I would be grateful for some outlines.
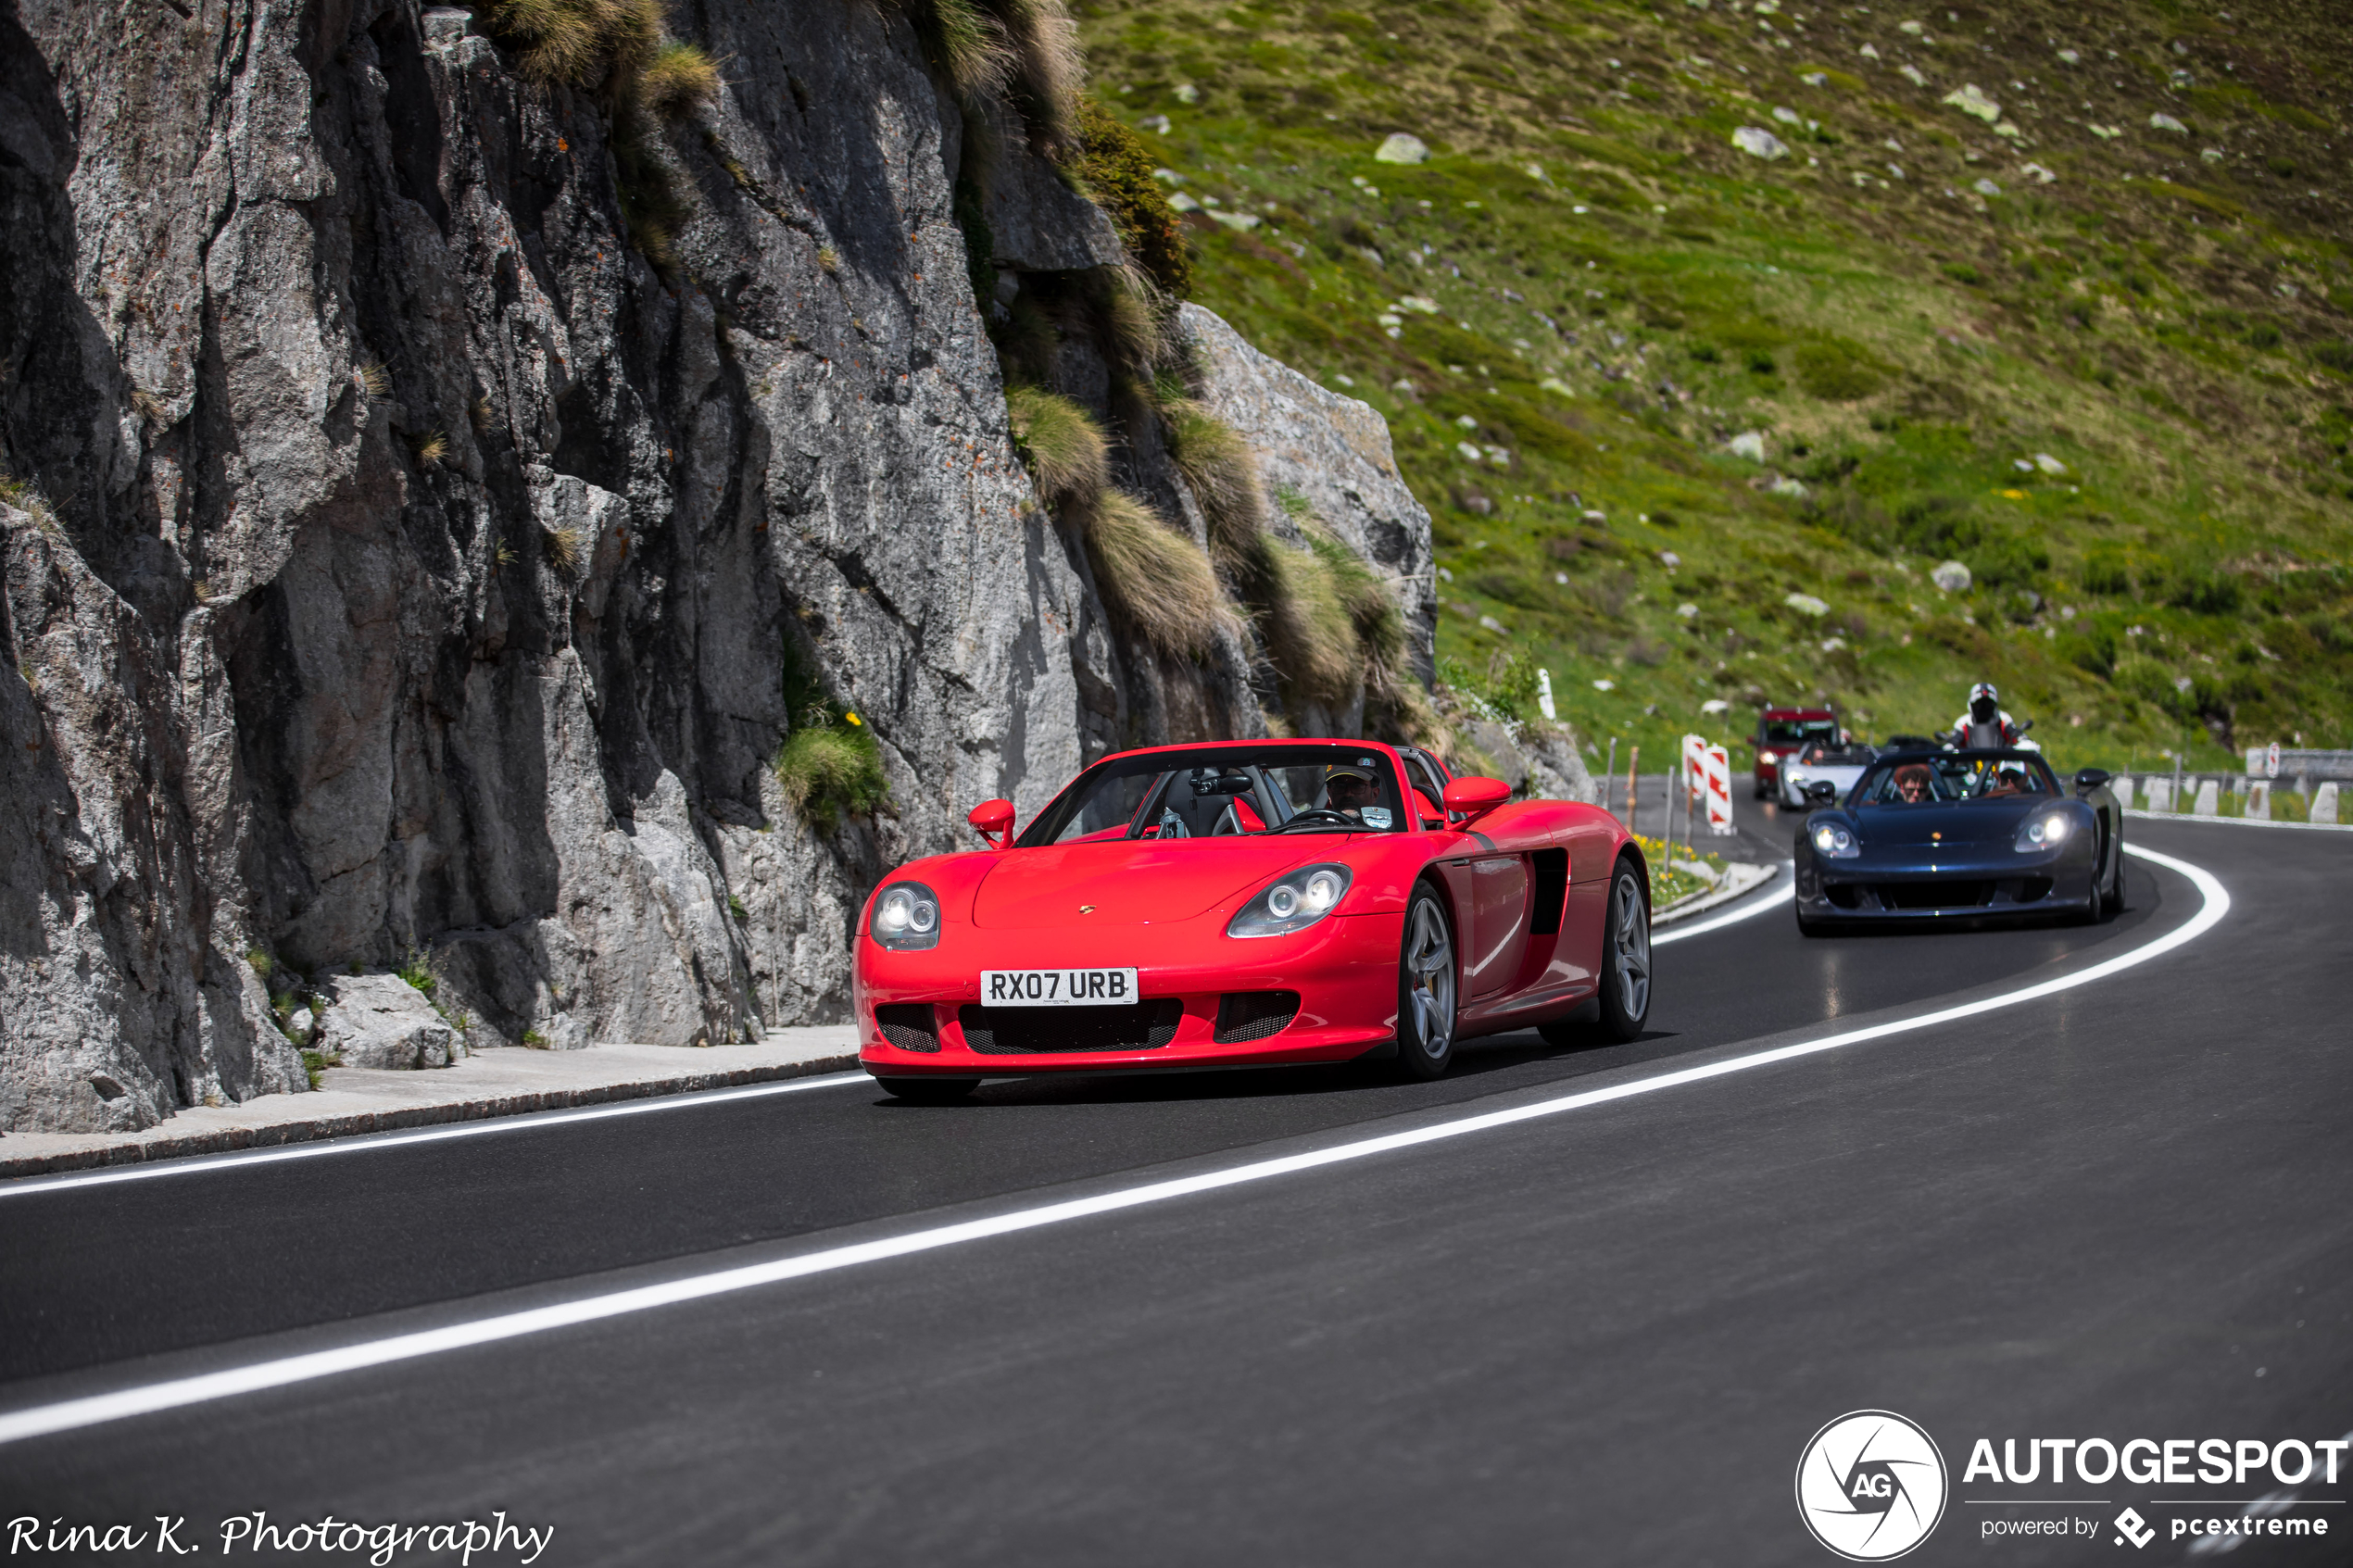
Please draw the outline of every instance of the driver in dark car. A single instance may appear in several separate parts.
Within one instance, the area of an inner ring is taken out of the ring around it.
[[[1364,809],[1378,804],[1378,790],[1370,772],[1354,765],[1340,764],[1327,767],[1325,777],[1325,799],[1327,808],[1362,822]]]
[[[1899,768],[1894,774],[1894,784],[1898,798],[1906,803],[1923,803],[1931,799],[1931,782],[1929,769],[1924,765],[1915,763]]]

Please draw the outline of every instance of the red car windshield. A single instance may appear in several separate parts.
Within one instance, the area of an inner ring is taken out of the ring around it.
[[[1385,755],[1366,748],[1289,743],[1226,745],[1111,759],[1080,775],[1017,840],[1025,848],[1088,840],[1214,838],[1239,835],[1408,831],[1394,769]]]
[[[1763,724],[1761,745],[1779,747],[1793,747],[1817,739],[1837,742],[1838,725],[1835,720],[1768,720]]]

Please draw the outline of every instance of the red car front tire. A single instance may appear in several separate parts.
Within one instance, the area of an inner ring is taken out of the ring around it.
[[[1401,948],[1397,1034],[1397,1060],[1401,1073],[1411,1080],[1428,1081],[1441,1076],[1452,1064],[1458,981],[1452,925],[1441,898],[1426,884],[1416,888],[1407,909]]]

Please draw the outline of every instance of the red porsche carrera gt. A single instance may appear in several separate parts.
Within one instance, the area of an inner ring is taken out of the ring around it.
[[[970,815],[991,848],[917,859],[889,875],[866,904],[856,946],[853,995],[864,1067],[893,1095],[914,1100],[956,1099],[988,1075],[1311,1063],[1388,1057],[1413,1078],[1438,1077],[1462,1038],[1532,1026],[1566,1042],[1572,1014],[1596,1001],[1603,1033],[1631,1040],[1647,1016],[1651,970],[1647,865],[1621,825],[1600,807],[1545,800],[1508,803],[1509,786],[1495,778],[1450,777],[1436,759],[1415,749],[1358,741],[1304,740],[1187,745],[1114,754],[1085,771],[1016,837],[1011,802],[988,801]]]

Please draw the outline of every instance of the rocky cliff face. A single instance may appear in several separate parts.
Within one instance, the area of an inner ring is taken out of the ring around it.
[[[189,1103],[304,1086],[297,1051],[271,1017],[271,987],[414,960],[439,976],[434,1000],[474,1045],[624,1038],[686,1044],[846,1015],[849,929],[862,893],[891,860],[961,842],[964,807],[1002,794],[1031,813],[1086,759],[1123,744],[1263,728],[1241,642],[1188,666],[1127,643],[1093,588],[1085,552],[1046,515],[1009,438],[1004,394],[954,207],[968,127],[901,18],[858,0],[708,1],[674,21],[727,66],[720,100],[655,149],[692,203],[659,269],[622,215],[610,106],[570,88],[532,85],[470,14],[387,0],[166,0],[128,9],[18,0],[0,13],[0,440],[7,489],[0,826],[0,1126],[71,1129],[145,1125]],[[1099,214],[1015,143],[988,194],[1008,278],[1113,265],[1119,243]],[[877,742],[890,804],[875,813],[796,813],[768,766],[816,690]],[[1357,532],[1427,632],[1428,519],[1392,506],[1387,533]],[[1127,480],[1176,521],[1200,515],[1141,419],[1121,449]],[[1094,376],[1084,340],[1071,342],[1068,377]]]

